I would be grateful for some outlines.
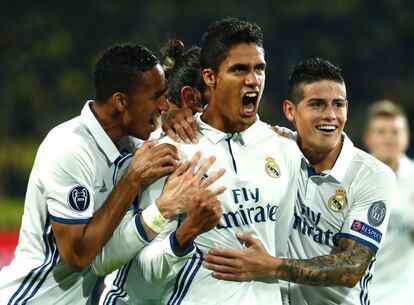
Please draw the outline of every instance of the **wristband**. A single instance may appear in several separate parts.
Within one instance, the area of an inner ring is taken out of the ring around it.
[[[160,212],[156,204],[154,203],[153,203],[144,210],[142,211],[142,215],[143,219],[147,226],[151,228],[154,232],[158,233],[163,230],[169,219],[165,219]]]

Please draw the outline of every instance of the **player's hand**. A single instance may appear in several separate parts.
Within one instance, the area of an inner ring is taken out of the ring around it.
[[[174,250],[177,253],[181,253],[191,245],[197,236],[214,228],[220,221],[222,214],[221,202],[217,199],[217,195],[221,194],[225,190],[219,188],[212,191],[208,190],[200,190],[193,196],[189,207],[187,216],[183,222],[178,228],[175,233]]]
[[[246,281],[270,278],[273,278],[276,272],[278,266],[277,262],[280,259],[270,256],[264,247],[261,241],[253,237],[247,233],[238,232],[236,237],[248,247],[244,249],[213,249],[203,256],[205,262],[204,267],[213,271],[212,276],[218,279],[236,281]]]
[[[279,135],[292,140],[297,141],[297,133],[289,128],[276,125],[275,126],[271,126],[271,129]]]
[[[187,217],[185,221],[191,222],[191,226],[194,230],[196,235],[198,235],[208,231],[215,227],[219,222],[221,218],[222,214],[221,202],[217,199],[217,195],[221,194],[224,190],[224,187],[220,189],[216,189],[212,191],[208,190],[204,190],[199,192],[194,196],[188,211]]]
[[[190,203],[192,205],[194,200],[206,188],[219,179],[224,174],[225,170],[221,169],[212,173],[205,180],[203,177],[210,168],[216,159],[214,156],[210,157],[201,165],[196,172],[195,169],[199,162],[201,157],[201,152],[197,152],[190,161],[187,161],[181,164],[167,179],[162,193],[159,199],[156,200],[157,206],[163,216],[168,219],[175,215],[177,215],[188,211]],[[225,191],[225,187],[220,187],[210,191],[215,195],[220,194]]]
[[[187,107],[180,109],[173,109],[167,112],[162,115],[162,130],[172,139],[177,142],[181,140],[185,143],[189,144],[191,143],[195,144],[198,143],[197,136],[198,133],[194,118],[192,109]]]
[[[166,143],[155,146],[157,142],[153,141],[147,141],[136,151],[125,175],[134,184],[138,185],[142,188],[146,187],[161,177],[171,174],[177,167],[177,162],[180,158],[177,151],[176,147],[170,144],[166,144]]]

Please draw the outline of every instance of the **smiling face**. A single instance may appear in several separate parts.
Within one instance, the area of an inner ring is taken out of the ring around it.
[[[164,73],[160,65],[156,65],[155,67],[143,73],[143,75],[139,82],[139,84],[127,98],[127,104],[124,111],[122,120],[123,134],[133,136],[145,140],[149,138],[151,132],[155,130],[157,126],[157,120],[162,111],[168,111],[168,105],[164,95],[166,88]]]
[[[346,89],[344,84],[335,81],[327,80],[322,80],[307,84],[301,84],[302,98],[298,104],[290,101],[285,101],[284,106],[285,113],[287,117],[295,126],[298,132],[299,142],[302,151],[308,151],[314,154],[328,154],[333,151],[338,150],[338,154],[341,146],[341,136],[347,117],[348,103],[346,99]]]
[[[210,69],[203,69],[203,76],[208,87],[210,87],[210,102],[202,119],[212,126],[224,132],[231,133],[239,132],[244,130],[251,126],[255,121],[259,103],[263,92],[265,81],[265,70],[266,64],[264,58],[264,52],[262,48],[253,43],[240,43],[231,48],[227,56],[221,63],[217,73]]]

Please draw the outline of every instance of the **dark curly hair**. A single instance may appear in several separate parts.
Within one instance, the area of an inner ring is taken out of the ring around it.
[[[109,97],[116,92],[121,92],[125,94],[130,95],[138,84],[144,72],[148,71],[159,63],[158,59],[146,48],[138,44],[127,42],[128,43],[116,44],[105,51],[96,64],[94,74],[95,96],[95,100],[102,103],[106,102]]]
[[[189,86],[197,88],[199,92],[203,95],[205,90],[205,86],[201,75],[200,56],[200,47],[195,46],[187,50],[185,50],[184,44],[179,40],[170,40],[162,51],[165,57],[163,66],[167,80],[167,86],[168,98],[170,102],[179,106],[181,103],[181,88],[185,86]]]
[[[303,84],[308,84],[323,80],[332,80],[342,84],[344,84],[344,80],[341,74],[341,69],[333,64],[327,60],[319,58],[312,58],[301,62],[292,69],[288,82],[288,99],[295,103],[299,103],[303,98],[303,93],[300,87]]]
[[[263,48],[263,36],[261,28],[256,24],[247,22],[234,18],[227,17],[218,21],[210,26],[202,38],[201,53],[201,65],[202,69],[211,68],[214,72],[218,72],[219,67],[221,63],[226,57],[230,49],[235,45],[242,43],[253,43],[262,48]]]

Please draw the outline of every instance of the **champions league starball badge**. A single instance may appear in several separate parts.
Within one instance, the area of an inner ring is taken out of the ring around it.
[[[280,168],[273,157],[267,157],[266,159],[265,170],[267,174],[268,175],[273,178],[280,178],[281,174]]]
[[[88,191],[85,187],[81,186],[76,186],[70,190],[68,197],[68,201],[71,208],[76,211],[81,212],[85,211],[88,207],[90,202],[90,196]]]
[[[386,207],[384,202],[382,201],[378,201],[373,203],[372,203],[368,211],[368,220],[371,225],[375,227],[377,227],[382,224],[385,218],[386,214]]]
[[[328,200],[328,205],[330,209],[336,212],[338,212],[346,208],[347,206],[347,204],[346,193],[344,189],[338,189],[334,192],[336,193]]]

